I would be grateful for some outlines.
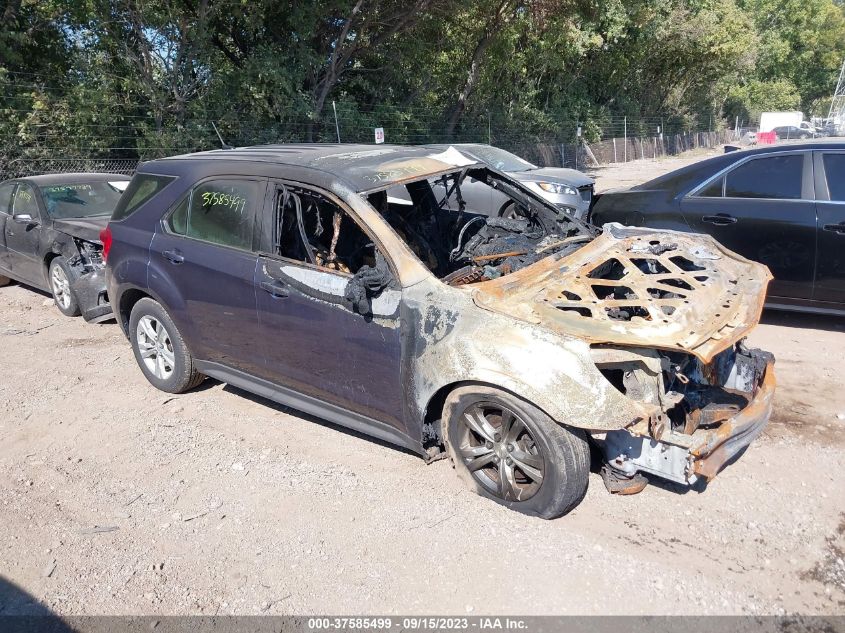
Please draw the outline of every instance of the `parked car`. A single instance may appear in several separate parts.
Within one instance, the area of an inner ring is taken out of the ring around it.
[[[726,247],[750,259],[766,264],[774,275],[766,306],[780,309],[845,313],[845,142],[828,140],[787,146],[775,146],[734,152],[702,161],[627,190],[606,193],[598,197],[591,214],[591,221],[599,225],[615,222],[623,224],[710,234]]]
[[[472,489],[513,509],[551,519],[578,505],[586,490],[592,441],[603,454],[605,483],[613,491],[636,492],[647,483],[642,471],[684,484],[710,479],[760,432],[770,415],[774,384],[772,355],[746,347],[742,339],[756,325],[769,275],[765,268],[735,255],[708,237],[638,228],[611,227],[601,232],[564,213],[522,182],[458,152],[396,146],[282,145],[211,151],[151,161],[139,168],[103,234],[109,295],[142,373],[156,388],[173,393],[188,391],[209,376],[309,413],[405,447],[431,460],[447,455]],[[429,182],[443,176],[450,187],[470,178],[507,193],[518,212],[510,219],[440,205]],[[391,202],[386,190],[402,185],[412,203]]]
[[[105,289],[101,243],[99,237],[129,180],[128,176],[112,174],[66,173],[19,178],[0,183],[0,286],[6,285],[12,279],[52,293],[56,306],[66,316],[82,316],[88,321],[96,322],[111,318],[111,309]]]
[[[779,140],[803,140],[814,137],[816,136],[815,131],[804,127],[790,126],[781,126],[773,128],[773,131]]]
[[[757,136],[757,131],[753,129],[749,128],[741,128],[735,133],[740,142],[744,145],[752,146],[756,146],[758,141]]]
[[[821,129],[823,136],[830,137],[843,136],[840,134],[836,124],[834,121],[829,120],[824,122],[824,124]]]
[[[498,170],[508,174],[553,204],[572,213],[580,219],[585,219],[592,201],[595,180],[578,170],[563,168],[541,168],[505,150],[485,144],[455,144],[453,145],[429,145],[433,149],[443,151],[453,146],[463,153]],[[514,206],[511,201],[504,193],[496,191],[485,185],[468,178],[461,186],[461,193],[469,208],[485,208],[502,217],[511,217],[514,212]]]

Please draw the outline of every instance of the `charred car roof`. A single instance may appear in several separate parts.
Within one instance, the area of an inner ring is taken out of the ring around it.
[[[281,175],[274,168],[281,165],[291,168],[286,175],[294,176],[297,171],[303,176],[307,173],[309,182],[325,186],[334,181],[340,180],[357,193],[384,189],[404,182],[455,170],[470,165],[481,165],[475,159],[461,154],[456,150],[441,152],[422,146],[343,144],[280,144],[213,150],[159,159],[145,164],[139,171],[179,175],[188,171],[206,172],[210,175],[225,172],[221,164],[231,173],[249,173],[272,177]]]

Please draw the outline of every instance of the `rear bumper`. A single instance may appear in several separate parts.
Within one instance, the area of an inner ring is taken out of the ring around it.
[[[96,270],[81,276],[72,284],[72,288],[78,301],[83,318],[88,322],[97,323],[113,317],[112,308],[109,302],[106,287],[104,270]]]
[[[775,388],[774,359],[769,359],[757,383],[755,391],[748,404],[734,416],[727,419],[714,428],[700,428],[690,435],[675,431],[666,431],[657,440],[651,437],[634,435],[623,429],[608,432],[603,441],[604,456],[611,468],[626,476],[631,476],[640,471],[661,477],[682,484],[692,484],[700,479],[711,480],[735,457],[751,444],[754,439],[763,431],[771,415]]]

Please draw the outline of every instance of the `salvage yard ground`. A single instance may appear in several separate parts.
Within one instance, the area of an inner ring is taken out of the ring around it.
[[[6,579],[60,614],[279,614],[286,613],[707,614],[842,613],[845,609],[845,320],[767,312],[750,343],[776,354],[779,387],[772,424],[744,455],[703,492],[653,484],[634,497],[611,497],[596,474],[591,475],[587,498],[569,516],[550,522],[515,514],[464,489],[445,460],[426,467],[419,457],[304,416],[210,379],[194,392],[175,397],[157,391],[142,377],[127,342],[113,322],[95,326],[61,316],[45,295],[16,284],[0,291],[0,612],[28,608],[11,600]],[[704,156],[700,155],[608,167],[597,171],[597,190],[634,184]]]

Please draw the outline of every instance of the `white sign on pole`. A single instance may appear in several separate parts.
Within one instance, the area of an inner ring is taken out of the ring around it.
[[[384,132],[383,128],[379,127],[374,129],[375,137],[375,144],[381,144],[385,142]]]

